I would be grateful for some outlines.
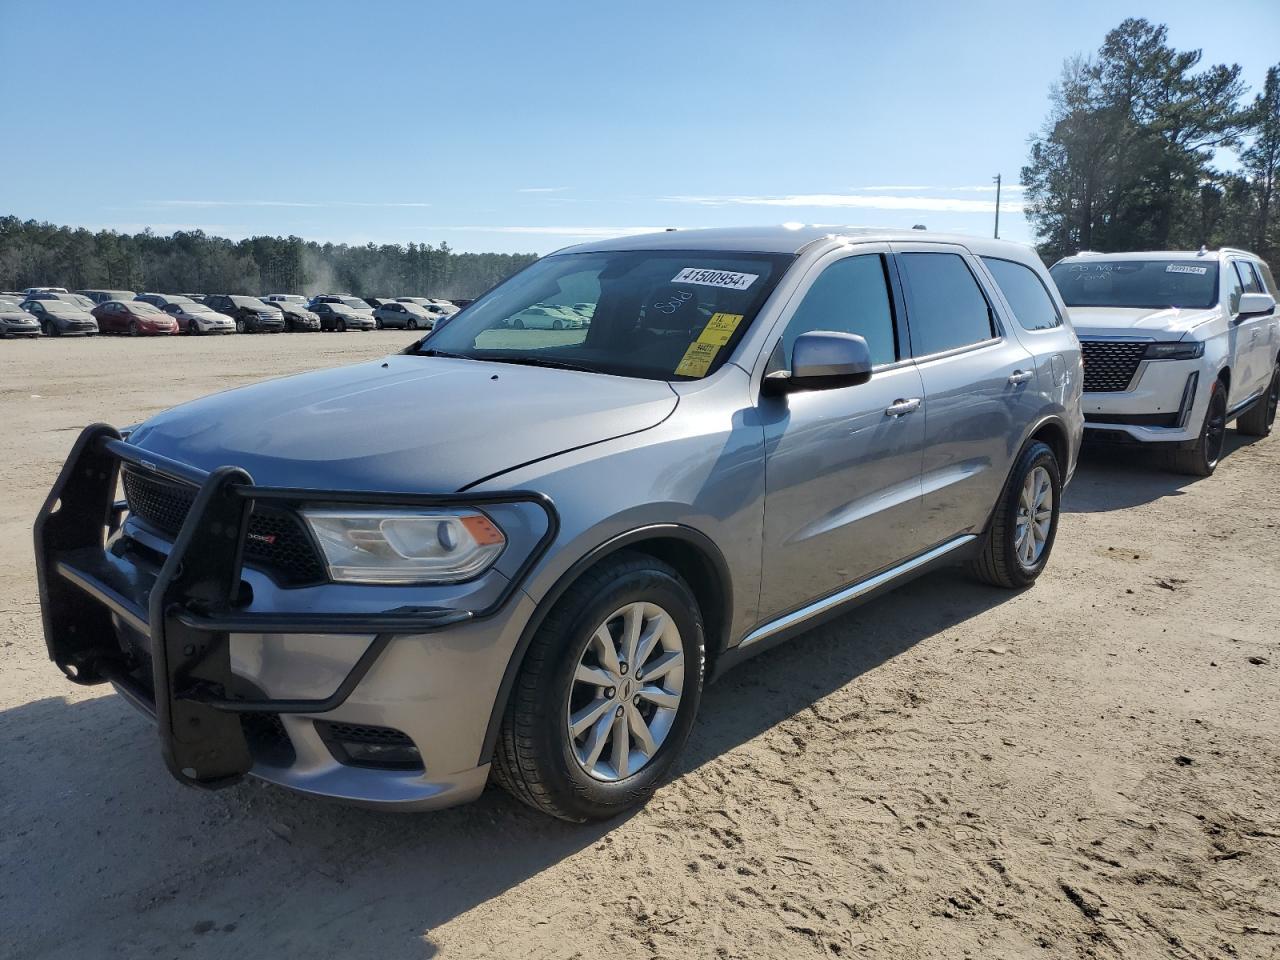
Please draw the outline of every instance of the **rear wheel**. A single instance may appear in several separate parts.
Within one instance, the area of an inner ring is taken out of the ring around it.
[[[1020,456],[1002,493],[981,551],[971,565],[975,575],[989,584],[1012,589],[1029,587],[1045,569],[1056,535],[1061,495],[1060,470],[1053,451],[1046,443],[1035,441],[1028,445]]]
[[[1270,434],[1276,417],[1278,402],[1280,398],[1280,361],[1273,370],[1273,375],[1269,384],[1266,395],[1245,414],[1237,419],[1237,432],[1250,436],[1264,437]]]
[[[1208,405],[1199,436],[1192,444],[1174,449],[1172,453],[1173,468],[1178,472],[1195,476],[1207,477],[1213,474],[1220,460],[1225,443],[1227,404],[1225,384],[1220,380],[1215,380],[1212,386]]]
[[[670,768],[688,736],[700,701],[705,655],[701,614],[691,590],[674,569],[647,555],[623,552],[603,562],[570,587],[538,628],[520,670],[503,719],[493,765],[496,780],[522,802],[551,815],[576,822],[609,818],[644,803]]]

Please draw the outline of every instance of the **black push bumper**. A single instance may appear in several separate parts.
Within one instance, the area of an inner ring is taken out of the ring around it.
[[[50,657],[76,684],[114,681],[135,699],[153,703],[166,764],[177,780],[213,789],[236,782],[254,765],[239,716],[244,713],[324,713],[342,705],[396,634],[420,634],[492,616],[502,608],[558,533],[558,516],[549,498],[534,492],[451,495],[386,493],[259,487],[243,469],[227,466],[207,473],[128,444],[111,426],[95,425],[83,430],[35,522],[35,553],[44,631]],[[374,614],[250,612],[241,578],[250,514],[258,500],[290,506],[316,502],[427,508],[526,502],[539,507],[548,523],[535,547],[489,607],[477,610],[404,605]],[[233,695],[229,635],[236,632],[373,634],[374,639],[333,693],[322,700],[244,699]],[[106,549],[107,536],[118,528],[126,508],[115,499],[121,463],[197,489],[194,500],[167,557],[156,566],[122,561]],[[150,690],[138,683],[138,669],[117,637],[116,620],[150,640]]]

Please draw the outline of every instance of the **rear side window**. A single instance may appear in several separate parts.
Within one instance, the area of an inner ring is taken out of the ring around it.
[[[961,256],[950,253],[905,253],[897,257],[905,280],[908,305],[908,319],[913,355],[920,357],[982,342],[995,337],[991,311],[982,290]]]
[[[865,338],[875,365],[894,363],[897,358],[893,312],[887,284],[883,258],[879,255],[864,255],[846,258],[828,266],[810,287],[788,324],[783,337],[784,357],[790,359],[794,341],[800,334],[820,330],[856,334]]]
[[[1233,263],[1245,292],[1264,292],[1261,284],[1250,262],[1236,259]]]
[[[995,258],[983,257],[983,261],[992,274],[1013,312],[1016,321],[1025,329],[1033,331],[1050,329],[1060,326],[1062,322],[1055,305],[1039,276],[1031,268],[1016,262]]]

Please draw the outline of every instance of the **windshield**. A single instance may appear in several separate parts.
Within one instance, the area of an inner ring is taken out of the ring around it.
[[[340,299],[342,303],[351,308],[357,310],[366,310],[370,309],[369,305],[364,301],[358,298],[352,297],[345,297]]]
[[[258,299],[247,296],[232,296],[229,298],[235,306],[258,310],[266,310],[269,305]],[[274,308],[274,304],[269,306]]]
[[[78,315],[86,312],[77,305],[59,300],[47,300],[45,301],[39,301],[48,313],[59,315]]]
[[[1091,258],[1087,261],[1063,262],[1055,265],[1050,272],[1065,302],[1069,307],[1176,308],[1209,308],[1217,303],[1218,264],[1212,261],[1200,262],[1183,259],[1167,260],[1108,260]]]
[[[139,315],[156,314],[162,313],[161,310],[152,304],[142,301],[134,301],[128,304],[129,309],[135,314]]]
[[[479,359],[576,367],[596,372],[663,380],[694,380],[712,373],[724,362],[793,258],[789,256],[739,253],[678,252],[666,250],[567,254],[542,259],[481,298],[422,343],[419,352],[437,351]],[[573,305],[592,304],[591,316]]]

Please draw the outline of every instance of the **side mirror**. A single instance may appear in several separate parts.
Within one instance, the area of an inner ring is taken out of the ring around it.
[[[1236,319],[1244,319],[1252,317],[1270,315],[1276,307],[1276,301],[1270,293],[1262,292],[1248,292],[1241,295]]]
[[[766,392],[778,394],[807,390],[832,389],[859,385],[871,379],[873,365],[867,341],[860,335],[828,331],[811,331],[798,336],[793,345],[790,370],[769,374],[764,381]]]

